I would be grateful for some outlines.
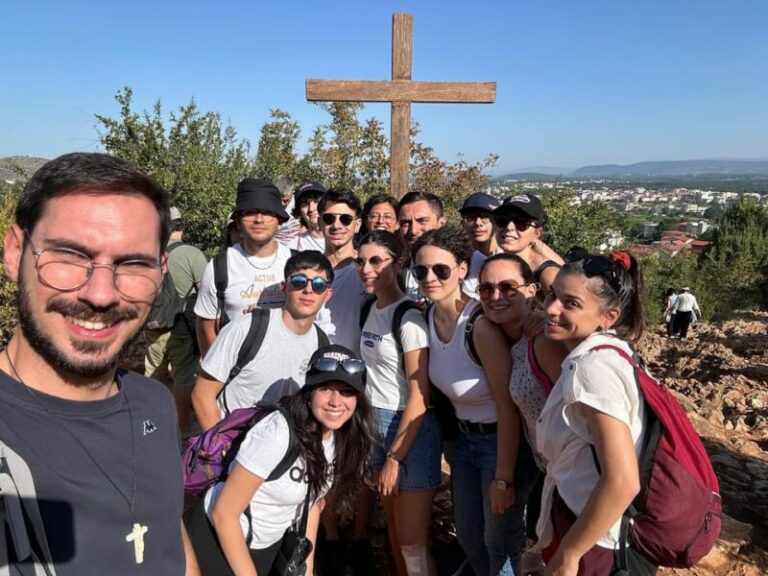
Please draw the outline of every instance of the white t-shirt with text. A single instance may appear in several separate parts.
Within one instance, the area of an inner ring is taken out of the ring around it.
[[[392,330],[392,322],[395,311],[398,305],[410,299],[406,296],[396,302],[379,309],[376,304],[372,305],[361,334],[360,347],[361,358],[365,361],[367,373],[366,393],[374,407],[392,410],[404,410],[408,397],[408,383],[397,348]],[[412,309],[404,314],[400,328],[400,337],[404,352],[428,348],[429,344],[426,323],[420,310]]]
[[[230,320],[234,320],[242,316],[254,305],[263,308],[279,308],[285,303],[285,297],[282,285],[284,278],[284,267],[291,254],[290,249],[277,242],[277,250],[274,255],[264,258],[246,255],[240,243],[227,250],[228,283],[225,298],[225,309]],[[206,266],[194,311],[197,316],[204,319],[215,319],[219,316],[214,277],[213,259]]]

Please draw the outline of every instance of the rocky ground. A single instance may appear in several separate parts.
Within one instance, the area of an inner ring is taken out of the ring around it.
[[[744,312],[725,322],[695,326],[687,341],[669,340],[660,332],[647,335],[639,347],[653,374],[664,384],[676,392],[701,436],[711,457],[721,485],[726,521],[721,539],[714,551],[692,570],[664,570],[661,574],[680,574],[703,576],[768,574],[768,438],[768,313]]]

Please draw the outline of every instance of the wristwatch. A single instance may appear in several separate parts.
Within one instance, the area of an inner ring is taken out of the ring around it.
[[[502,491],[512,487],[512,483],[502,479],[495,479],[495,481],[497,489],[502,490]]]

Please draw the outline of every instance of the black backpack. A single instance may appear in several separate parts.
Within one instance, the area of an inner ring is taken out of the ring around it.
[[[171,273],[169,271],[164,274],[161,286],[154,301],[146,324],[146,328],[152,330],[162,329],[169,330],[173,327],[177,320],[179,315],[184,312],[185,301],[177,292]],[[169,255],[177,248],[183,245],[181,241],[168,246],[167,252]]]
[[[264,340],[270,320],[270,310],[257,308],[250,313],[251,320],[248,332],[239,350],[237,360],[217,396],[217,398],[221,398],[223,407],[226,415],[231,412],[227,403],[225,391],[227,387],[239,374],[243,368],[255,358]],[[318,341],[318,347],[328,346],[330,342],[326,334],[320,327],[315,324]]]

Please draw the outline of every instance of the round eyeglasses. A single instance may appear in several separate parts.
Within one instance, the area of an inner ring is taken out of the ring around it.
[[[117,291],[129,301],[152,301],[159,290],[164,274],[161,262],[155,260],[133,259],[120,262],[116,264],[96,263],[91,257],[77,250],[62,247],[37,250],[28,231],[23,231],[35,259],[35,265],[40,282],[49,287],[64,292],[75,291],[87,284],[97,267],[112,269],[114,285]]]

